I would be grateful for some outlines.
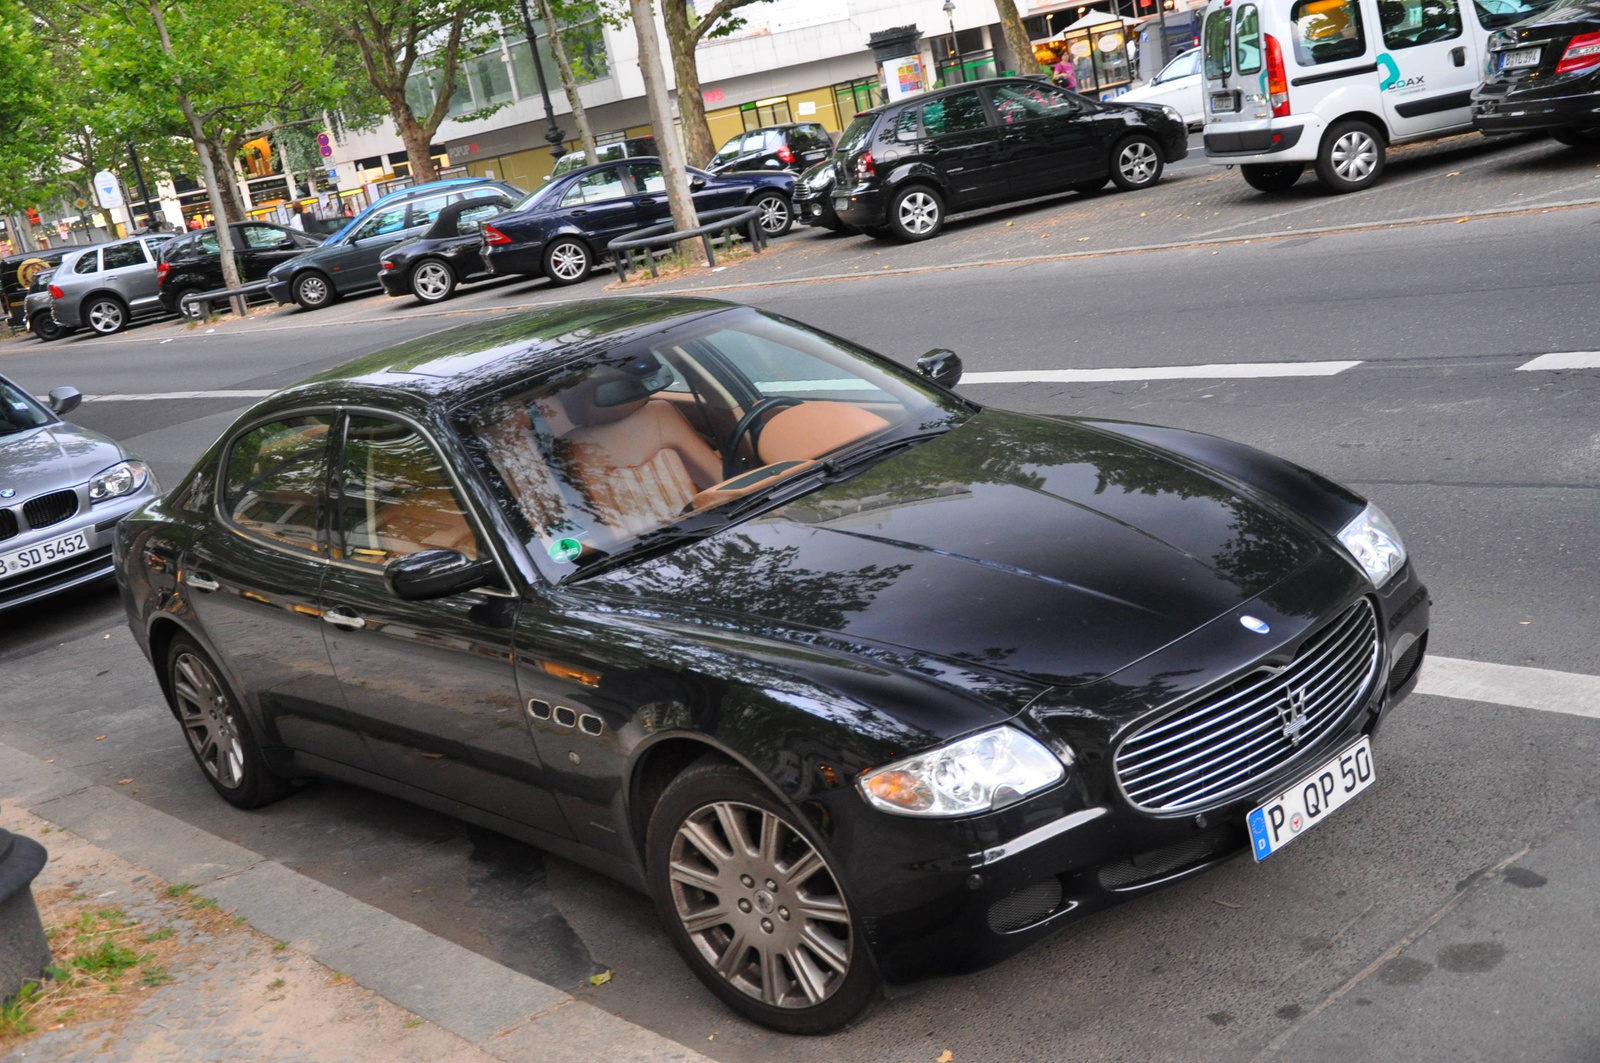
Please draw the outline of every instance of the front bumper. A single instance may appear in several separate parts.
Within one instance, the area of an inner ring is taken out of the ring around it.
[[[797,193],[793,200],[796,219],[803,224],[828,228],[836,228],[842,223],[832,204],[832,188],[823,194]]]
[[[52,595],[110,577],[114,574],[112,553],[116,524],[130,512],[157,496],[155,488],[149,483],[143,489],[129,496],[91,505],[86,501],[86,486],[79,486],[80,508],[74,516],[64,521],[38,529],[32,529],[0,542],[0,553],[8,553],[82,531],[90,548],[61,560],[0,577],[0,614]]]
[[[289,280],[270,280],[266,290],[278,305],[286,305],[293,301],[291,293],[291,284]]]
[[[1410,565],[1379,593],[1368,591],[1378,610],[1383,648],[1380,667],[1367,693],[1339,725],[1225,804],[1195,812],[1157,814],[1138,810],[1125,799],[1111,772],[1113,741],[1073,738],[1078,757],[1063,785],[1004,811],[964,821],[935,822],[873,814],[877,821],[859,832],[842,830],[834,842],[844,867],[867,869],[848,877],[881,973],[891,983],[982,968],[1026,948],[1072,920],[1196,875],[1248,849],[1247,813],[1363,734],[1374,734],[1393,707],[1415,687],[1430,621],[1428,592]],[[1071,735],[1073,708],[1035,704],[1024,714],[1036,735]],[[1086,688],[1074,688],[1073,702],[1090,697]],[[1225,626],[1240,630],[1230,613]]]
[[[1472,116],[1474,128],[1490,136],[1555,129],[1600,127],[1600,70],[1592,74],[1557,85],[1537,85],[1519,89],[1519,83],[1511,81],[1489,81],[1479,86],[1472,94]]]

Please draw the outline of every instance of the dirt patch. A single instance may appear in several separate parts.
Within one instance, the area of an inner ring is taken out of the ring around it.
[[[746,246],[739,246],[732,249],[715,248],[715,266],[711,266],[704,257],[703,251],[697,243],[684,245],[684,250],[677,254],[657,257],[658,276],[653,277],[643,259],[638,259],[641,268],[631,270],[625,279],[616,279],[606,285],[607,291],[626,291],[644,288],[663,282],[692,280],[721,275],[728,267],[753,258],[755,253]]]

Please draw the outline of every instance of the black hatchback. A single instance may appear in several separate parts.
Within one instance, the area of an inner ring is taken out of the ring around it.
[[[1166,163],[1187,156],[1187,129],[1180,113],[1168,106],[1095,101],[1032,78],[1002,78],[927,94],[859,113],[841,138],[835,157],[834,211],[842,223],[909,241],[929,238],[941,231],[948,213],[1067,191],[1094,192],[1110,180],[1126,191],[1144,188],[1157,183]]]
[[[790,123],[744,131],[726,142],[705,167],[707,171],[714,174],[733,171],[768,170],[798,173],[827,158],[833,147],[833,140],[823,126],[814,122],[804,123]]]
[[[203,292],[225,289],[220,246],[214,226],[170,241],[162,251],[157,270],[160,300],[167,311],[188,317],[197,316],[200,309],[198,298]],[[232,225],[231,240],[241,280],[246,283],[265,280],[271,269],[320,245],[326,237],[265,222],[252,221]]]
[[[1488,76],[1473,94],[1472,111],[1474,127],[1489,135],[1548,130],[1557,141],[1573,146],[1600,145],[1600,2],[1592,0],[1555,7],[1539,17],[1524,20],[1488,36]]]

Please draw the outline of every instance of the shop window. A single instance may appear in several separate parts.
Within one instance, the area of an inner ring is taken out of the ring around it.
[[[465,65],[465,72],[471,82],[473,94],[481,106],[496,106],[511,102],[514,98],[510,71],[502,55],[502,50],[498,49],[470,60]]]
[[[847,127],[857,113],[875,106],[882,102],[880,82],[877,78],[871,77],[834,85],[833,91],[841,127]]]
[[[1367,52],[1361,11],[1357,0],[1298,0],[1290,10],[1291,37],[1296,60],[1302,66],[1311,66],[1357,58]],[[1208,44],[1207,68],[1209,73],[1210,57]]]
[[[788,98],[774,98],[740,106],[740,112],[744,129],[752,130],[767,126],[789,123],[793,121]]]

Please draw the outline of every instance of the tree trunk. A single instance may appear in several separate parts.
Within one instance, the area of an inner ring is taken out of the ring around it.
[[[579,92],[579,87],[562,41],[550,0],[537,0],[537,4],[566,95],[582,148],[592,163],[597,157],[596,143]],[[530,41],[530,48],[535,47]]]
[[[666,84],[659,39],[650,0],[628,0],[639,48],[639,61],[645,84],[645,92],[655,132],[675,230],[697,229],[699,222],[689,186],[683,146],[675,133],[669,93]]]
[[[214,217],[225,218],[232,223],[245,220],[246,212],[236,176],[230,163],[231,155],[226,146],[209,137],[204,142],[203,153],[209,158],[213,177],[208,181],[208,189],[214,188],[221,200],[222,212],[213,211]],[[213,196],[214,207],[217,196]],[[209,181],[215,180],[215,187]]]
[[[717,151],[709,129],[698,73],[696,54],[699,38],[689,20],[689,0],[663,0],[663,14],[674,71],[679,109],[688,161],[691,165],[705,166]]]
[[[1019,12],[1016,0],[994,0],[1002,24],[1005,49],[1016,66],[1015,73],[1021,75],[1031,75],[1039,73],[1041,69]]]
[[[417,185],[437,180],[437,171],[431,155],[431,134],[419,123],[402,97],[400,103],[390,100],[391,115],[407,151],[412,177]]]

